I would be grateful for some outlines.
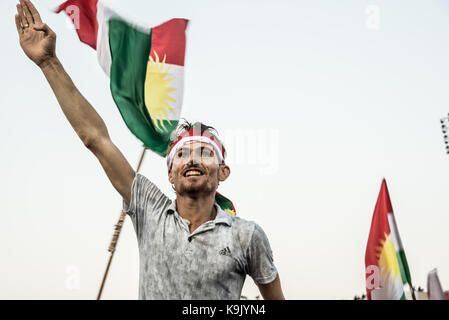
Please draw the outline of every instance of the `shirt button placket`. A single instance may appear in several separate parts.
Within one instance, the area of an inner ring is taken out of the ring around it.
[[[193,251],[192,245],[193,246],[192,242],[193,238],[192,236],[188,236],[187,239],[186,247],[184,253],[185,251],[185,254],[189,256],[192,255]]]

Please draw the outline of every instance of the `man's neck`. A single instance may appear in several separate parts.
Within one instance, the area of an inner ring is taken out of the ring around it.
[[[191,198],[187,196],[178,196],[176,199],[176,204],[177,210],[179,214],[182,218],[187,219],[190,223],[190,232],[192,232],[205,222],[215,219],[217,213],[214,205],[215,201],[214,195],[205,197]]]

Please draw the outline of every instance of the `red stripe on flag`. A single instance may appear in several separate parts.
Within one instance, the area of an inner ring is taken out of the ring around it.
[[[367,269],[370,266],[379,266],[378,256],[378,248],[381,244],[380,240],[385,240],[385,234],[390,235],[390,228],[388,220],[388,214],[393,212],[390,197],[385,179],[383,179],[381,187],[373,215],[371,225],[365,256],[365,265]],[[371,293],[372,289],[367,287],[367,296],[370,301],[371,298]],[[370,274],[366,274],[367,281]]]
[[[184,66],[185,51],[186,43],[186,36],[185,31],[189,20],[175,18],[177,19],[172,19],[156,27],[152,28],[152,32],[151,57],[155,60],[156,58],[153,52],[156,52],[160,60],[163,60],[164,56],[166,56],[166,63]]]
[[[97,13],[97,4],[98,0],[68,0],[59,6],[56,10],[57,14],[58,12],[65,11],[67,15],[71,18],[74,24],[80,40],[90,46],[96,50],[98,28]]]

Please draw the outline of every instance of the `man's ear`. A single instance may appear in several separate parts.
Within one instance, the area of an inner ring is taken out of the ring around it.
[[[229,166],[222,164],[219,167],[219,181],[225,181],[229,176],[231,172]]]
[[[174,184],[174,178],[172,172],[174,171],[170,171],[168,175],[169,181],[171,184]]]

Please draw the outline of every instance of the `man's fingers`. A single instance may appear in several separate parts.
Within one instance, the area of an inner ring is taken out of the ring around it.
[[[18,33],[19,33],[19,35],[20,37],[23,33],[22,27],[20,21],[18,14],[16,14],[15,17],[15,21]]]
[[[26,0],[24,1],[26,5],[32,16],[35,23],[39,23],[42,22],[41,18],[39,13],[30,0]]]
[[[51,30],[48,26],[48,25],[41,22],[42,23],[38,23],[33,26],[33,29],[37,31],[42,31],[46,34],[48,34]]]
[[[25,0],[20,0],[20,3],[23,11],[25,15],[25,17],[29,25],[33,24],[34,22],[32,15],[30,11],[24,1]]]
[[[19,20],[21,24],[22,28],[28,24],[28,23],[24,15],[22,7],[19,3],[17,6],[17,10],[19,18]],[[24,31],[23,29],[22,31]]]
[[[43,31],[45,34],[45,36],[49,36],[55,38],[56,38],[56,34],[54,32],[48,25],[41,22],[42,23],[35,24],[33,25],[33,29],[37,31]]]

